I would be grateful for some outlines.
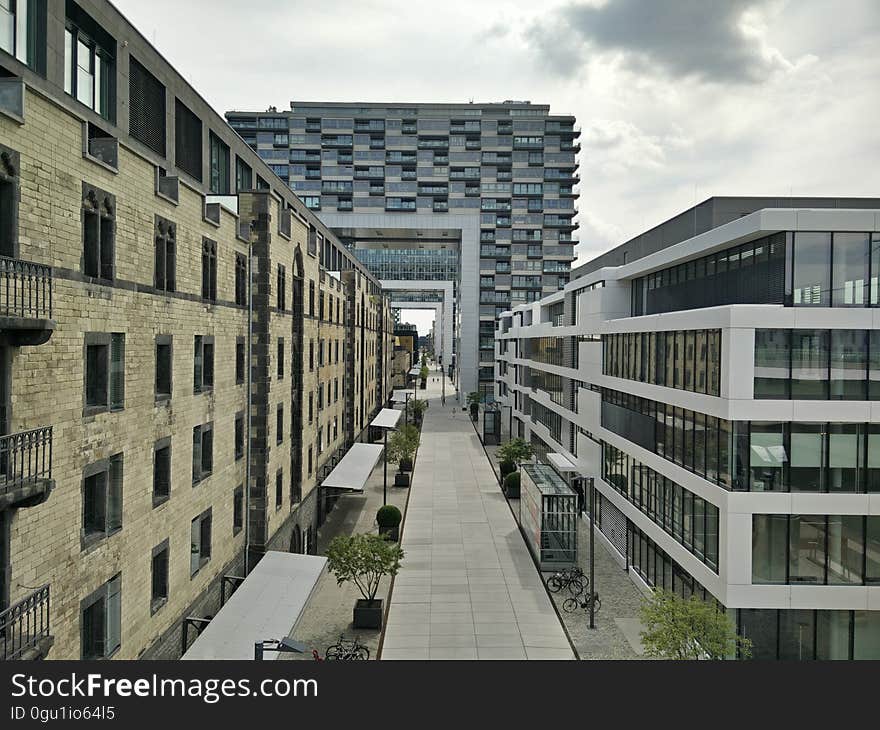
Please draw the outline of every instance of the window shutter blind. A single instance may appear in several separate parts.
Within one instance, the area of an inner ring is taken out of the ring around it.
[[[121,409],[124,405],[124,334],[119,333],[115,333],[111,336],[110,359],[110,407],[116,409]]]

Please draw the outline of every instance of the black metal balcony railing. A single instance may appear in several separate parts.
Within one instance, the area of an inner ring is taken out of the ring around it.
[[[0,316],[33,319],[51,319],[53,302],[52,269],[48,266],[0,256]]]
[[[49,584],[47,584],[0,612],[0,660],[14,660],[23,658],[29,650],[36,649],[43,640],[49,638],[50,592]]]
[[[0,496],[15,489],[30,485],[36,485],[40,482],[52,479],[52,427],[48,426],[22,432],[0,436]]]

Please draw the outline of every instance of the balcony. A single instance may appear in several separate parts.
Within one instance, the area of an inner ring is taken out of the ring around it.
[[[55,323],[52,318],[52,269],[48,266],[0,256],[0,331],[5,344],[17,346],[26,345],[38,345],[47,342],[55,328]]]
[[[49,631],[50,592],[48,583],[10,606],[0,613],[0,660],[32,660],[45,658],[53,643],[53,638]]]
[[[53,432],[51,426],[0,436],[0,509],[27,507],[34,506],[43,502],[48,498],[54,484],[52,477],[52,444]]]

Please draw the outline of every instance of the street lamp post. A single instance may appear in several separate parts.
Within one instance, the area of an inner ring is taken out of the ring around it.
[[[595,525],[595,495],[594,480],[591,476],[588,480],[589,486],[590,528],[589,587],[591,594],[589,604],[589,625],[590,629],[595,629],[595,578],[594,569]]]
[[[384,454],[383,477],[383,506],[387,505],[387,467],[388,463],[387,446],[387,438],[388,428],[383,429],[384,445]]]

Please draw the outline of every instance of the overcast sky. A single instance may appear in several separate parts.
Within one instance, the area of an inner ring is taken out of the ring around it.
[[[551,104],[551,112],[575,114],[581,127],[579,223],[581,262],[714,194],[880,196],[880,2],[876,0],[550,0],[447,0],[437,2],[378,0],[301,2],[297,0],[114,0],[115,4],[218,111],[289,108],[290,99],[324,101],[447,102],[521,100]]]

